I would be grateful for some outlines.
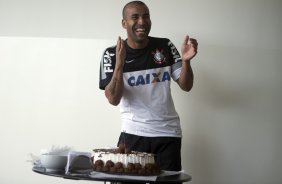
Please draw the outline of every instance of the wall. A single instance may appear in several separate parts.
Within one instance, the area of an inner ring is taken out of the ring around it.
[[[209,2],[202,0],[146,1],[150,8],[153,25],[151,35],[170,38],[179,49],[185,34],[189,34],[199,40],[199,52],[192,65],[195,75],[195,85],[190,93],[183,92],[173,83],[172,90],[177,110],[181,118],[183,131],[183,169],[193,176],[192,184],[240,184],[277,184],[282,182],[281,173],[282,162],[281,133],[282,76],[280,71],[282,54],[281,40],[282,25],[281,0],[261,1],[250,0],[246,1],[217,0]],[[1,174],[0,179],[1,183],[74,183],[78,182],[38,175],[32,172],[30,163],[25,161],[30,159],[29,153],[39,154],[41,148],[49,148],[53,145],[69,145],[80,151],[90,151],[94,148],[115,145],[120,126],[119,109],[108,104],[103,93],[98,88],[99,63],[103,49],[114,44],[118,35],[125,37],[125,33],[121,26],[121,10],[126,1],[56,0],[24,0],[0,0],[0,116]]]

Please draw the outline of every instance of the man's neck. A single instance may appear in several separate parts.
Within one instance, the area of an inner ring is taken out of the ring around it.
[[[130,48],[135,49],[143,49],[144,48],[148,45],[149,39],[148,37],[145,41],[141,42],[135,42],[131,40],[127,39],[127,43]]]

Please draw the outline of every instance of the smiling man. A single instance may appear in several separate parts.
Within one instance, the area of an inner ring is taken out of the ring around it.
[[[118,144],[125,143],[130,150],[148,152],[156,154],[156,161],[162,170],[168,170],[177,171],[181,170],[181,142],[182,135],[180,119],[175,109],[171,93],[171,81],[175,81],[183,91],[190,91],[193,85],[193,72],[191,66],[191,60],[197,53],[198,44],[196,40],[186,35],[181,48],[181,56],[173,43],[169,39],[148,36],[152,26],[149,9],[142,1],[132,1],[125,5],[122,12],[122,27],[127,31],[127,39],[124,40],[118,37],[117,45],[107,48],[103,54],[100,71],[100,79],[99,88],[105,91],[105,95],[111,105],[120,105],[122,123],[120,138]]]

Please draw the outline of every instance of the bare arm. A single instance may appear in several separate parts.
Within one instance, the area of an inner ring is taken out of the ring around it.
[[[185,63],[183,60],[182,64],[182,68],[179,79],[177,81],[178,84],[182,90],[187,91],[187,92],[191,90],[193,86],[194,77],[193,72],[192,70],[190,61],[186,61]]]
[[[182,90],[187,91],[187,92],[191,90],[193,86],[194,77],[192,68],[191,67],[191,60],[197,53],[197,49],[198,45],[197,40],[193,39],[194,38],[189,38],[189,36],[186,36],[183,44],[181,49],[182,55],[182,67],[179,79],[177,81],[178,84]]]
[[[124,83],[123,82],[123,68],[126,52],[123,41],[119,36],[117,43],[116,52],[116,63],[115,70],[114,70],[112,78],[109,84],[106,86],[105,91],[105,95],[107,98],[110,104],[115,105],[115,106],[119,104],[123,94]]]

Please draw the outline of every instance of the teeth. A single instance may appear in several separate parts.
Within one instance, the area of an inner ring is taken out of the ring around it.
[[[135,30],[138,32],[144,32],[146,30],[142,28],[139,28]]]

